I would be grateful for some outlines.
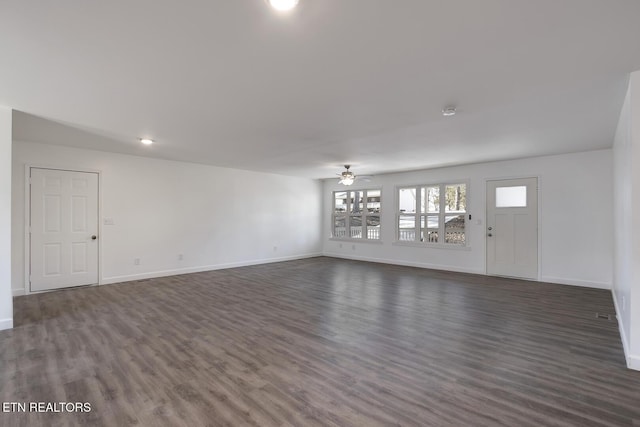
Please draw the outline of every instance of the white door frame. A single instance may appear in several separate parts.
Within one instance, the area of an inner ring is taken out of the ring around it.
[[[484,215],[485,219],[483,225],[483,238],[484,264],[484,275],[488,275],[487,257],[487,241],[488,237],[487,222],[488,201],[487,194],[487,185],[489,181],[510,180],[532,178],[537,178],[538,187],[537,196],[537,234],[538,244],[537,253],[538,257],[537,274],[535,281],[540,281],[541,275],[541,249],[542,245],[541,234],[541,216],[542,198],[540,197],[543,184],[541,176],[539,175],[530,174],[517,176],[516,175],[485,178],[483,187],[484,201]],[[517,279],[520,280],[531,280],[529,279]]]
[[[102,285],[102,213],[102,173],[100,170],[72,167],[64,167],[29,163],[25,164],[24,177],[24,284],[24,294],[27,295],[34,293],[39,293],[57,291],[58,289],[31,292],[30,282],[31,250],[30,228],[31,200],[30,183],[31,169],[34,168],[74,172],[95,173],[98,175],[98,270],[98,285]]]

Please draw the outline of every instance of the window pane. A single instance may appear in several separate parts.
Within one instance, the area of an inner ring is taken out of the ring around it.
[[[332,236],[335,238],[352,239],[369,239],[376,240],[381,239],[381,196],[382,191],[378,189],[370,190],[338,191],[333,192]]]
[[[399,189],[399,213],[416,213],[416,188],[409,188],[407,189]]]
[[[407,216],[401,215],[399,218],[399,226],[398,224],[399,232],[399,241],[416,241],[415,230],[415,216]]]
[[[361,213],[363,209],[364,199],[364,192],[362,191],[351,191],[350,193],[351,209],[351,213]]]
[[[343,216],[341,217],[336,216],[334,219],[334,224],[333,237],[338,238],[343,238],[347,237],[346,234],[346,217]]]
[[[347,209],[347,203],[346,205],[347,197],[347,193],[345,192],[335,192],[334,195],[335,202],[334,203],[334,212],[337,213],[345,213]]]
[[[421,213],[438,213],[440,209],[440,187],[422,187],[421,190]]]
[[[465,215],[459,215],[455,216],[445,216],[445,243],[465,245],[465,238]]]
[[[421,216],[421,241],[429,243],[438,243],[439,221],[439,216]]]
[[[527,186],[515,186],[513,187],[496,187],[496,207],[527,207]]]
[[[366,217],[367,225],[367,238],[375,240],[380,239],[380,215],[370,215]]]
[[[362,217],[360,216],[351,216],[349,219],[349,225],[350,233],[349,237],[354,238],[362,238]]]
[[[445,185],[445,212],[466,212],[466,185],[464,184]]]
[[[380,190],[367,190],[367,213],[380,213],[381,194]]]

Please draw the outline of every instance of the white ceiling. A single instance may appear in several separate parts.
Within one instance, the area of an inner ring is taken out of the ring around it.
[[[611,147],[629,73],[640,68],[640,0],[394,0],[302,0],[293,14],[274,13],[262,0],[217,0],[178,2],[174,0],[98,1],[75,0],[0,1],[0,104],[19,110],[14,122],[14,138],[316,178],[330,177],[341,171],[340,164],[351,163],[357,175]],[[460,113],[451,119],[441,116],[442,107],[457,104]],[[158,143],[142,148],[136,137],[153,137]]]

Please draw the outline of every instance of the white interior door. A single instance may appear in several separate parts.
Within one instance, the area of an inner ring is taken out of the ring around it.
[[[98,284],[98,173],[80,172],[35,168],[30,168],[30,291],[39,291],[94,284]]]
[[[538,273],[538,255],[537,178],[527,178],[493,181],[487,181],[487,274],[530,279],[537,279]]]

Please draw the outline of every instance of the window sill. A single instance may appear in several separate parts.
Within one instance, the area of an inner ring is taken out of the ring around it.
[[[357,243],[378,244],[382,245],[383,243],[381,240],[365,239],[340,238],[337,238],[331,237],[327,240],[332,241],[340,242]]]
[[[450,245],[440,244],[428,244],[416,242],[401,241],[397,241],[392,243],[392,245],[397,246],[415,247],[419,248],[440,249],[461,251],[471,251],[471,246]]]

